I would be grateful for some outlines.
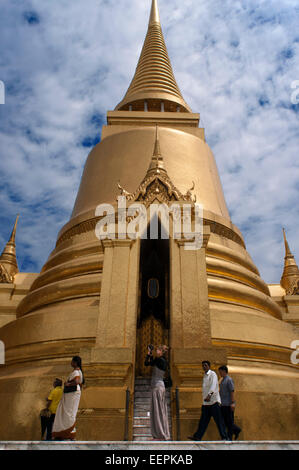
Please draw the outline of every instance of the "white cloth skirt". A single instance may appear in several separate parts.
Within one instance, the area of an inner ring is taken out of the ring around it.
[[[78,411],[81,394],[81,390],[69,393],[64,393],[60,402],[57,409],[53,426],[52,433],[52,438],[69,439],[74,439],[76,435],[76,431],[75,427],[76,423],[76,416]]]

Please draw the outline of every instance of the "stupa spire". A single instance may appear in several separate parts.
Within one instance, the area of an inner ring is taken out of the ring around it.
[[[160,22],[157,0],[152,0],[152,4],[151,9],[147,34],[135,73],[135,74],[124,98],[117,106],[115,110],[150,111],[174,111],[191,112],[191,110],[184,100],[175,79],[163,35]]]
[[[152,0],[152,4],[151,11],[150,15],[149,26],[154,25],[152,24],[156,23],[160,24],[160,19],[158,7],[157,0]]]
[[[16,247],[15,242],[17,225],[19,217],[19,214],[18,214],[12,231],[9,240],[6,245],[0,257],[0,282],[12,282],[15,274],[19,271],[17,262],[16,253]]]
[[[283,227],[283,233],[285,248],[284,268],[280,283],[285,289],[287,294],[293,294],[298,284],[299,278],[299,270],[295,258],[290,249],[288,241],[287,241],[285,229]]]

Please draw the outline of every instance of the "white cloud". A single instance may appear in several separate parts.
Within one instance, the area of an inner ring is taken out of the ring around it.
[[[39,270],[54,246],[59,229],[67,222],[74,203],[84,163],[90,149],[81,145],[100,137],[100,121],[123,97],[132,78],[146,32],[151,0],[73,0],[12,0],[1,5],[0,32],[1,51],[0,62],[0,79],[6,83],[6,104],[0,106],[0,244],[5,243],[17,212],[21,213],[18,234],[18,259],[23,268]],[[299,35],[298,30],[299,10],[297,0],[254,0],[250,2],[210,0],[159,1],[161,22],[176,78],[185,99],[195,112],[200,112],[208,141],[215,155],[227,202],[234,222],[243,231],[248,250],[266,282],[278,282],[281,276],[284,252],[281,229],[285,225],[290,245],[299,260],[298,241],[299,224],[298,211],[299,165],[298,159],[299,137],[298,129],[299,105],[291,105],[291,83],[298,79]]]

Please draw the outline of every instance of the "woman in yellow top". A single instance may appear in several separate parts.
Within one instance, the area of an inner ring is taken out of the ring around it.
[[[59,403],[55,417],[52,434],[52,439],[63,440],[75,440],[76,432],[75,426],[76,424],[76,417],[79,405],[81,394],[81,387],[84,382],[81,363],[81,359],[78,355],[72,358],[71,366],[73,367],[73,371],[69,376],[66,383],[64,385],[64,392],[61,400]]]

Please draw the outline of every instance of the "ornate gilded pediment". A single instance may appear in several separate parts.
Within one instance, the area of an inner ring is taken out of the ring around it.
[[[299,295],[299,279],[298,279],[294,281],[290,287],[286,290],[286,294],[289,295]]]
[[[145,178],[134,193],[130,193],[123,188],[122,188],[118,182],[118,186],[121,191],[121,195],[125,196],[128,202],[142,202],[147,208],[153,201],[157,200],[161,203],[168,203],[176,201],[184,201],[194,203],[196,202],[196,196],[192,197],[192,192],[194,189],[195,184],[183,195],[173,184],[167,174],[163,175],[157,173]]]
[[[158,200],[159,202],[168,204],[175,201],[195,203],[197,197],[192,195],[192,191],[194,191],[195,185],[193,181],[192,187],[184,194],[177,188],[174,185],[168,175],[164,167],[164,162],[160,150],[160,146],[158,138],[158,127],[156,130],[156,138],[154,151],[147,173],[145,177],[134,193],[129,192],[118,183],[118,187],[122,196],[125,196],[128,202],[139,202],[145,204],[147,208],[154,200]]]
[[[0,283],[13,283],[13,277],[10,275],[2,264],[0,264]]]

